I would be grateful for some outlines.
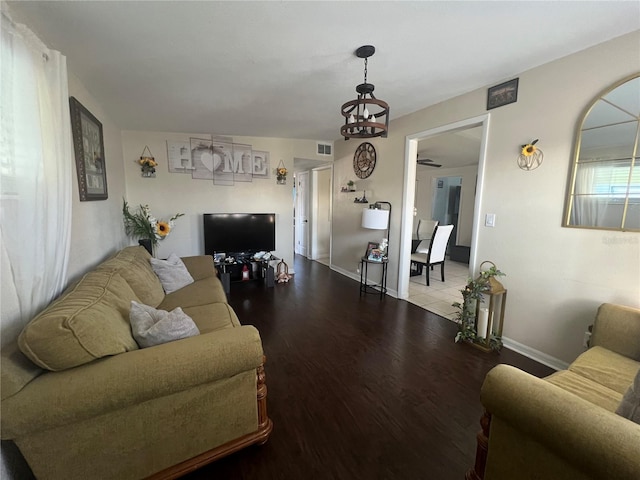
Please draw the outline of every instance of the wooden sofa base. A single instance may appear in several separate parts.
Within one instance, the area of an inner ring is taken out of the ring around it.
[[[258,417],[258,428],[256,431],[230,441],[190,459],[156,473],[147,478],[147,480],[165,480],[176,479],[215,461],[238,451],[244,448],[255,444],[260,445],[266,443],[273,428],[273,422],[268,418],[266,403],[267,391],[264,368],[261,364],[257,369],[257,395]]]
[[[481,429],[477,435],[477,446],[475,464],[473,468],[468,471],[465,476],[465,480],[483,480],[486,466],[488,451],[489,434],[491,421],[491,415],[489,412],[485,411],[480,421]]]

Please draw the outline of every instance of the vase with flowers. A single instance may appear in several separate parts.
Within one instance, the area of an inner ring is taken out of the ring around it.
[[[281,184],[282,185],[286,184],[286,180],[288,172],[282,160],[280,160],[280,162],[277,168],[276,169],[276,174],[277,184]]]
[[[141,167],[142,177],[155,177],[155,168],[158,164],[153,157],[141,157],[138,161]]]
[[[123,199],[123,218],[126,234],[139,240],[139,243],[149,250],[149,253],[153,255],[158,242],[168,236],[174,227],[175,220],[185,214],[178,213],[169,218],[169,220],[158,219],[152,214],[148,205],[139,205],[137,209],[132,212],[129,207],[127,201]]]

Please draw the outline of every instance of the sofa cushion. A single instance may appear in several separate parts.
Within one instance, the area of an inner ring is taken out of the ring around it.
[[[200,333],[194,321],[178,307],[170,312],[163,310],[158,310],[152,307],[132,301],[130,312],[130,321],[134,338],[141,348],[149,347],[197,335]]]
[[[640,363],[634,360],[601,347],[596,346],[591,348],[582,354],[570,365],[569,370],[577,374],[613,390],[621,394],[624,394],[633,380],[640,367]]]
[[[233,309],[227,303],[212,303],[212,304],[190,307],[184,307],[184,312],[192,318],[202,333],[207,333],[226,328],[231,328],[241,326]]]
[[[3,347],[2,350],[0,363],[1,375],[0,392],[2,401],[16,394],[30,382],[45,371],[31,363],[19,349],[17,343],[14,342]]]
[[[616,413],[636,423],[640,424],[640,369],[636,375],[633,382],[623,397],[622,401],[616,410]]]
[[[29,359],[42,368],[55,371],[67,369],[90,362],[98,358],[139,349],[131,333],[129,322],[130,300],[140,300],[129,285],[116,270],[95,270],[88,273],[71,289],[45,309],[24,328],[18,339],[19,348]]]
[[[545,380],[581,398],[601,407],[611,412],[615,412],[622,398],[622,394],[619,393],[598,383],[581,376],[569,370],[563,370],[555,373],[550,376],[545,378]]]
[[[195,306],[206,305],[212,303],[226,303],[227,301],[222,284],[217,277],[211,276],[195,282],[181,289],[166,295],[160,304],[155,307],[167,310],[171,310],[177,307],[182,307],[182,308]]]
[[[150,262],[153,270],[158,277],[166,294],[179,290],[195,281],[180,258],[174,252],[165,260],[151,258]]]
[[[123,249],[97,267],[98,270],[117,270],[120,275],[125,279],[140,301],[145,304],[155,307],[163,300],[165,293],[160,281],[151,266],[150,262],[151,256],[145,248],[141,246],[131,246]]]
[[[603,347],[640,362],[640,309],[626,306],[604,303],[598,309],[591,338],[591,345]]]

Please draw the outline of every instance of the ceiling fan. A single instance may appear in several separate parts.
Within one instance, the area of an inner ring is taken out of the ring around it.
[[[422,159],[418,158],[417,160],[417,164],[432,167],[440,168],[443,165],[434,163],[434,160],[428,158]]]

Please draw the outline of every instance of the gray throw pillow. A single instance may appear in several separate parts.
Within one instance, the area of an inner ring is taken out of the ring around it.
[[[617,408],[616,413],[636,423],[640,424],[640,369],[635,377],[634,381],[625,394],[619,407]]]
[[[193,276],[191,276],[182,260],[173,252],[166,260],[161,260],[154,258],[149,259],[153,270],[158,277],[166,294],[168,294],[180,289],[194,282]]]
[[[172,341],[197,335],[200,333],[194,321],[178,307],[170,312],[163,310],[158,310],[152,307],[132,301],[130,312],[130,320],[133,336],[136,341],[141,348],[149,347]]]

